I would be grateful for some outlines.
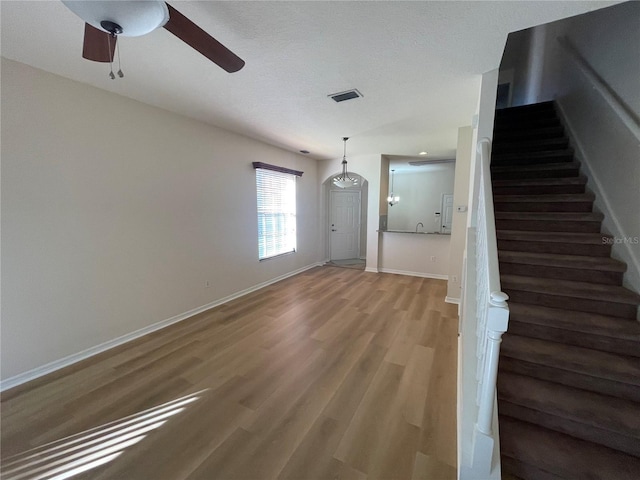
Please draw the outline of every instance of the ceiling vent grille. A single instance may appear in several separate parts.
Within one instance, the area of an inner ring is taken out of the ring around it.
[[[414,161],[410,161],[409,164],[413,166],[418,166],[434,164],[449,163],[455,163],[455,159],[451,158],[447,159],[434,159],[426,160]]]
[[[328,95],[332,99],[336,102],[341,102],[352,99],[362,97],[364,96],[356,89],[346,91],[340,92]]]

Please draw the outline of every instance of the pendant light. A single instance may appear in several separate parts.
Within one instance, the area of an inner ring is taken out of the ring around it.
[[[346,148],[346,142],[350,137],[343,137],[344,147],[344,151],[342,163],[342,173],[338,176],[333,179],[333,184],[338,187],[341,188],[355,187],[358,186],[358,179],[350,177],[347,171]]]
[[[394,171],[396,171],[392,169],[391,172],[391,187],[389,195],[387,199],[388,202],[390,206],[392,206],[398,203],[400,199],[399,196],[394,195],[393,191],[394,189],[393,184],[394,186]]]

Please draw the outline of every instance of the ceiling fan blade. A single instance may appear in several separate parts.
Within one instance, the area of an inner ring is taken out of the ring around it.
[[[113,61],[117,38],[114,36],[110,38],[109,34],[86,23],[85,24],[83,51],[82,56],[86,59],[99,62],[109,62]]]
[[[169,21],[163,26],[166,29],[226,71],[230,73],[238,71],[245,65],[244,61],[174,8],[167,4],[169,11]]]

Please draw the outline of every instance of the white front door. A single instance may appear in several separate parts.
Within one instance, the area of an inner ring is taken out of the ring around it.
[[[440,233],[449,234],[451,233],[452,226],[453,208],[453,194],[442,194],[441,219],[441,228]]]
[[[360,191],[335,191],[331,190],[330,195],[330,259],[334,260],[359,258],[360,230]]]

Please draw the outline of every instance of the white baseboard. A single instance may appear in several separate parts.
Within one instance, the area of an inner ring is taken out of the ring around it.
[[[436,274],[432,274],[420,272],[407,271],[391,269],[381,268],[378,272],[384,273],[388,273],[402,275],[413,276],[425,278],[429,278],[443,280],[448,280],[449,276],[447,275]]]
[[[379,273],[379,270],[376,268],[371,267],[367,267],[366,269],[365,267],[365,272],[374,273]]]
[[[322,262],[318,262],[261,283],[199,307],[124,335],[87,349],[28,371],[0,381],[0,392],[17,386],[68,366],[148,334],[167,327],[210,309],[228,302],[290,277],[301,273],[312,268],[323,266]]]
[[[445,298],[445,302],[448,303],[455,304],[459,305],[461,300],[458,298],[446,296]]]

